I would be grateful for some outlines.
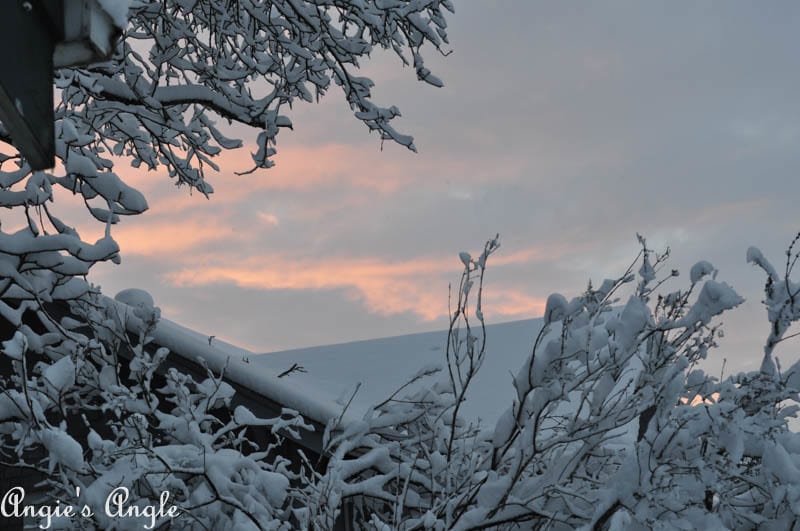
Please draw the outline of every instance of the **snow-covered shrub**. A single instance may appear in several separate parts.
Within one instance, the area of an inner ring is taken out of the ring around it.
[[[790,281],[792,260],[781,279],[760,252],[750,249],[747,258],[768,271],[767,301],[771,331],[760,372],[732,376],[721,382],[696,367],[715,345],[721,330],[714,320],[743,301],[727,283],[716,280],[716,269],[704,260],[691,267],[687,288],[665,291],[679,272],[665,268],[669,253],[655,254],[640,237],[642,249],[636,261],[618,278],[607,280],[571,300],[555,293],[547,301],[544,327],[533,343],[530,357],[510,381],[517,397],[492,427],[477,426],[458,415],[472,380],[486,359],[481,297],[487,259],[500,243],[492,239],[477,260],[462,252],[464,268],[442,371],[426,368],[417,376],[433,383],[411,394],[399,392],[373,408],[361,422],[329,426],[330,465],[313,486],[308,501],[308,523],[325,524],[331,508],[345,502],[358,525],[366,529],[646,529],[792,529],[800,520],[800,437],[788,429],[787,420],[795,408],[784,404],[797,398],[800,364],[781,374],[771,359],[772,347],[799,314],[795,301],[799,286]]]
[[[21,331],[3,345],[3,354],[11,360],[12,374],[0,378],[0,419],[2,455],[9,465],[30,467],[45,473],[48,499],[82,509],[71,517],[54,520],[60,527],[88,529],[140,529],[144,526],[163,525],[176,529],[292,529],[290,482],[300,478],[291,469],[290,456],[280,454],[283,436],[311,428],[293,411],[285,410],[279,418],[261,420],[243,406],[230,407],[234,389],[223,381],[224,373],[199,380],[174,368],[160,369],[168,354],[166,348],[148,349],[149,335],[158,318],[159,310],[145,303],[132,308],[96,295],[72,304],[70,315],[60,323],[74,354],[58,357],[61,350],[30,344]],[[176,506],[174,514],[149,515],[144,507]],[[140,507],[141,519],[128,516],[130,507]],[[108,497],[118,491],[120,498]],[[69,330],[78,324],[81,331]]]
[[[0,453],[4,462],[42,471],[50,498],[87,509],[91,516],[77,514],[55,521],[61,526],[88,528],[140,528],[148,523],[178,528],[331,529],[344,519],[362,529],[696,529],[792,529],[800,513],[800,436],[787,428],[800,390],[800,361],[783,371],[773,352],[798,317],[798,284],[790,279],[797,256],[791,245],[783,277],[756,248],[748,250],[748,259],[768,273],[765,289],[769,329],[760,370],[719,381],[696,367],[715,346],[721,331],[714,319],[743,301],[704,260],[691,267],[687,288],[668,291],[678,273],[666,268],[669,253],[655,254],[641,238],[642,252],[626,271],[570,300],[556,293],[547,300],[543,328],[534,340],[529,358],[509,380],[516,397],[494,424],[483,427],[460,414],[473,381],[487,359],[487,338],[481,305],[487,263],[500,244],[495,237],[476,258],[461,252],[464,268],[455,301],[443,367],[422,367],[414,379],[358,420],[333,418],[325,434],[325,459],[309,463],[302,454],[284,453],[281,435],[311,428],[291,410],[275,419],[259,419],[243,407],[230,408],[233,390],[219,374],[200,379],[165,366],[166,349],[149,347],[149,335],[160,314],[146,295],[127,293],[121,305],[92,292],[75,302],[60,320],[40,310],[41,328],[25,325],[3,344],[3,358],[11,369],[0,381]],[[107,517],[107,495],[120,486],[126,489],[125,507],[177,506],[181,515],[117,519]]]

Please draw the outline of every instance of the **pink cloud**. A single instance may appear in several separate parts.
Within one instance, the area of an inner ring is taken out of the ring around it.
[[[258,212],[257,217],[263,222],[268,225],[275,226],[279,225],[279,219],[276,215],[269,213],[262,212]]]
[[[354,299],[361,300],[370,311],[381,314],[412,312],[425,320],[433,320],[447,315],[448,281],[457,281],[459,272],[458,261],[452,257],[432,258],[428,257],[412,258],[398,262],[383,261],[376,258],[321,258],[317,260],[279,256],[252,257],[245,260],[231,260],[231,263],[205,266],[188,265],[165,276],[167,281],[181,287],[198,286],[229,281],[241,288],[266,290],[277,289],[346,289]],[[490,288],[487,292],[487,316],[526,317],[541,314],[545,300],[508,289]]]
[[[431,183],[431,168],[437,168],[440,175],[444,171],[459,178],[459,183],[496,182],[507,176],[517,175],[525,161],[506,160],[501,168],[478,156],[460,156],[456,158],[428,153],[415,154],[392,145],[383,152],[374,139],[369,137],[361,144],[343,144],[333,143],[310,146],[294,143],[279,146],[274,167],[245,175],[235,174],[251,169],[253,164],[250,153],[256,149],[252,144],[236,150],[225,150],[213,160],[224,170],[218,173],[208,170],[206,177],[216,191],[209,197],[216,204],[235,202],[256,193],[281,191],[308,192],[331,188],[365,190],[386,195],[418,182]],[[145,193],[153,212],[168,208],[173,212],[190,208],[205,202],[202,194],[174,191],[173,181],[164,176],[161,170],[150,172],[142,168],[129,168],[125,161],[119,160],[117,171],[124,174],[127,182]]]
[[[115,239],[119,244],[123,255],[161,256],[167,262],[175,258],[177,253],[185,253],[195,251],[200,247],[216,241],[228,241],[232,239],[244,240],[245,235],[233,228],[220,223],[208,223],[201,220],[189,218],[162,223],[129,223],[122,224],[115,228],[113,234]]]
[[[253,246],[263,231],[294,230],[292,223],[312,225],[329,216],[325,209],[357,208],[379,196],[390,196],[406,186],[443,186],[444,182],[430,179],[430,167],[446,168],[450,175],[463,175],[464,185],[497,177],[488,164],[482,169],[467,157],[442,161],[396,149],[384,152],[359,145],[330,144],[280,147],[275,168],[237,177],[232,171],[248,170],[252,163],[249,156],[252,147],[222,153],[216,160],[227,171],[207,176],[217,190],[207,201],[202,195],[175,188],[173,182],[161,173],[129,168],[123,160],[117,169],[128,183],[144,192],[151,209],[143,215],[124,220],[112,230],[124,255],[146,256],[173,286],[191,287],[230,282],[241,288],[263,290],[286,289],[292,290],[327,289],[344,290],[348,297],[361,302],[371,312],[384,315],[411,312],[428,322],[447,315],[448,282],[458,282],[461,265],[452,253],[443,256],[411,257],[395,261],[371,257],[313,256],[314,251],[303,244],[274,253]],[[528,317],[542,313],[544,300],[520,291],[494,285],[487,291],[485,311],[487,318]],[[550,259],[563,251],[559,249],[533,247],[492,256],[490,268],[524,264]],[[297,194],[290,206],[275,204],[278,191]],[[233,216],[241,211],[252,215],[252,222],[234,225]],[[222,254],[212,247],[233,240],[237,242]],[[337,190],[336,202],[321,200],[331,188]],[[253,199],[263,199],[263,206],[253,207]]]

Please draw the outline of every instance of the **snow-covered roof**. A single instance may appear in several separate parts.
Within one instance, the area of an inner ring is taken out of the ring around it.
[[[203,359],[215,373],[224,369],[228,379],[286,407],[294,409],[311,419],[324,424],[331,418],[338,417],[358,386],[358,390],[344,418],[360,418],[368,408],[384,400],[423,367],[438,363],[444,366],[447,331],[440,331],[297,349],[265,354],[258,354],[197,332],[162,318],[152,336],[156,344],[169,348],[172,353],[193,362]],[[510,404],[513,397],[511,374],[516,372],[530,353],[532,342],[542,325],[541,319],[530,319],[487,326],[487,356],[484,364],[473,383],[462,413],[473,419],[481,418],[490,424]],[[277,377],[295,364],[301,366],[305,372],[292,372],[284,377]]]
[[[422,368],[434,364],[445,365],[446,330],[259,354],[184,327],[162,317],[152,335],[155,344],[166,347],[175,355],[196,364],[201,360],[215,373],[224,371],[228,380],[282,406],[294,409],[310,419],[325,424],[329,420],[340,416],[345,405],[353,398],[344,418],[361,418],[370,407],[385,400]],[[496,418],[509,406],[514,395],[511,379],[530,353],[533,341],[543,325],[542,319],[529,319],[486,326],[486,358],[470,389],[462,413],[470,419],[483,419],[485,425],[493,425]],[[128,316],[129,328],[135,320],[136,307],[152,307],[152,298],[140,290],[126,290],[117,295],[116,302]],[[304,369],[278,377],[296,364]]]
[[[259,354],[184,327],[162,317],[152,335],[155,344],[169,348],[172,355],[196,364],[206,365],[216,373],[224,371],[226,380],[249,394],[250,405],[271,402],[275,406],[294,409],[310,420],[324,426],[332,419],[340,419],[343,424],[360,419],[373,406],[384,401],[421,369],[435,364],[445,367],[446,330]],[[480,419],[484,429],[493,427],[497,419],[511,404],[515,394],[511,380],[530,354],[533,343],[543,324],[543,319],[539,318],[490,325],[486,327],[486,356],[483,365],[471,385],[461,414],[471,421]],[[137,307],[151,307],[152,299],[141,290],[127,290],[118,294],[116,303],[131,318]],[[637,423],[633,422],[619,430],[626,440],[633,440]],[[295,365],[304,369],[279,376]],[[128,323],[135,330],[135,315]]]
[[[277,377],[280,372],[254,362],[259,356],[252,352],[182,326],[165,318],[160,318],[150,335],[154,345],[169,348],[170,354],[166,361],[171,364],[191,368],[202,375],[205,365],[216,374],[224,373],[224,378],[236,387],[239,395],[247,394],[248,406],[254,413],[264,415],[256,409],[273,409],[272,414],[278,413],[282,407],[299,411],[308,419],[324,425],[328,420],[341,414],[341,409],[330,403],[326,395],[313,386],[307,389],[298,387],[294,381]],[[143,325],[142,316],[153,311],[153,299],[147,292],[137,289],[126,289],[117,294],[114,300],[107,299],[109,304],[116,306],[122,320],[131,332],[138,333]],[[266,407],[253,409],[254,404]]]
[[[257,363],[258,355],[247,350],[215,339],[209,342],[209,337],[184,327],[166,319],[161,319],[152,335],[154,342],[169,349],[173,356],[179,356],[193,362],[204,361],[213,372],[218,374],[223,371],[226,379],[281,405],[298,411],[310,419],[323,424],[329,419],[340,414],[342,409],[330,403],[327,395],[314,386],[306,387],[298,386],[296,381],[285,378],[278,378],[279,371]]]
[[[359,388],[348,411],[359,418],[371,406],[383,401],[423,367],[438,363],[444,366],[447,330],[291,350],[260,355],[250,360],[258,367],[268,369],[274,374],[284,371],[296,363],[304,368],[306,372],[294,372],[281,379],[283,383],[291,383],[295,389],[313,391],[316,396],[322,396],[333,407],[341,408],[351,397],[358,384]],[[486,359],[472,385],[462,412],[471,419],[482,418],[485,424],[494,425],[495,420],[511,403],[514,393],[511,383],[512,377],[522,365],[530,353],[533,342],[543,324],[541,318],[487,325]]]

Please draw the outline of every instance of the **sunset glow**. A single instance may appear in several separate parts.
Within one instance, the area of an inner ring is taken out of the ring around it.
[[[207,198],[175,187],[167,176],[120,162],[115,169],[146,195],[150,208],[144,215],[122,221],[112,230],[122,249],[122,266],[97,266],[91,279],[111,292],[134,285],[158,294],[166,317],[262,351],[438,329],[446,326],[448,284],[457,284],[461,270],[458,252],[480,253],[485,240],[500,232],[502,246],[489,263],[484,309],[490,323],[539,316],[551,292],[574,298],[588,285],[622,273],[638,251],[635,234],[644,234],[654,249],[672,248],[673,266],[683,274],[668,289],[678,289],[695,260],[709,260],[748,301],[726,321],[727,336],[720,341],[732,368],[757,363],[744,353],[760,351],[763,334],[760,294],[764,281],[744,261],[746,246],[758,243],[767,254],[779,253],[797,228],[794,221],[776,216],[798,193],[796,136],[798,69],[786,68],[797,60],[781,40],[794,33],[761,12],[746,30],[760,37],[743,42],[739,20],[754,20],[750,13],[719,19],[700,9],[666,17],[643,5],[622,13],[595,6],[576,11],[567,6],[517,2],[511,8],[486,10],[478,3],[460,5],[449,26],[452,55],[428,54],[426,64],[446,85],[439,90],[419,83],[413,71],[388,54],[375,53],[363,72],[375,81],[375,101],[398,106],[403,115],[394,126],[415,137],[418,154],[373,136],[354,118],[336,86],[317,104],[297,105],[288,112],[294,127],[279,134],[274,168],[249,173],[256,131],[238,127],[228,133],[243,140],[242,149],[222,152],[215,160],[222,170],[205,176],[215,191]],[[77,228],[89,237],[101,236],[104,226],[88,220]],[[269,334],[247,322],[254,316],[270,316]],[[326,320],[324,326],[308,327],[309,317]]]

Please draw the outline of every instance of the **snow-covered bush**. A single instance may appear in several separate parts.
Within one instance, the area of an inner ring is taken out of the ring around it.
[[[148,349],[149,335],[158,317],[158,309],[144,303],[132,308],[98,296],[72,303],[71,316],[61,322],[65,329],[88,324],[92,336],[67,330],[73,354],[51,359],[53,351],[35,352],[21,331],[3,345],[3,352],[11,361],[13,372],[0,380],[0,422],[3,460],[14,466],[26,466],[46,473],[47,500],[60,500],[63,504],[83,509],[68,518],[53,519],[57,525],[75,529],[141,529],[152,525],[192,529],[291,529],[293,501],[289,483],[300,476],[290,471],[290,458],[280,452],[283,436],[311,428],[294,411],[286,410],[277,419],[259,419],[243,406],[229,407],[234,391],[221,374],[198,380],[174,368],[159,370],[168,353],[164,348]],[[147,514],[145,507],[177,507],[173,514]],[[141,518],[128,517],[130,507],[139,507]],[[117,491],[121,497],[108,496]]]
[[[116,303],[94,293],[70,304],[69,314],[56,322],[40,311],[43,330],[19,332],[3,344],[3,355],[13,370],[0,381],[0,453],[6,462],[43,471],[51,499],[86,509],[92,516],[78,514],[55,521],[69,528],[140,528],[148,523],[178,528],[331,529],[344,518],[361,529],[652,529],[792,529],[800,513],[800,436],[787,428],[800,390],[800,361],[784,371],[774,358],[774,349],[800,315],[796,301],[800,285],[790,279],[798,254],[791,245],[783,277],[756,248],[746,256],[768,274],[765,289],[769,330],[760,370],[717,381],[696,366],[711,352],[721,331],[714,320],[743,301],[705,260],[690,269],[687,288],[668,291],[679,272],[667,269],[668,253],[655,254],[641,238],[642,252],[623,274],[570,300],[556,293],[547,300],[543,328],[535,338],[529,358],[509,380],[516,397],[494,424],[483,427],[460,414],[471,385],[487,358],[487,337],[481,305],[487,264],[500,243],[495,237],[476,258],[461,252],[463,266],[442,367],[423,367],[412,380],[356,422],[346,415],[332,419],[324,436],[325,458],[314,463],[281,447],[282,435],[312,428],[292,410],[275,419],[259,419],[242,407],[230,408],[233,391],[220,374],[198,380],[173,368],[162,370],[167,350],[147,346],[159,313],[147,295],[128,292]],[[142,518],[108,519],[105,504],[110,491],[127,488],[125,505],[141,507]],[[163,491],[182,514],[150,516],[143,508],[163,504]]]
[[[464,268],[442,371],[425,369],[417,376],[433,382],[412,394],[397,393],[372,409],[361,422],[329,428],[330,465],[312,487],[307,521],[322,524],[330,520],[330,507],[346,501],[357,524],[370,529],[622,529],[791,529],[800,522],[800,437],[788,429],[787,420],[794,413],[800,375],[798,363],[783,374],[772,360],[772,348],[800,313],[795,300],[800,290],[789,278],[798,255],[791,255],[782,278],[759,252],[751,248],[747,258],[767,271],[766,301],[771,329],[760,372],[733,376],[721,382],[696,367],[715,345],[721,329],[713,320],[743,301],[729,285],[716,279],[716,269],[704,260],[691,267],[687,288],[664,291],[679,273],[665,268],[669,253],[655,254],[640,237],[642,252],[619,278],[607,280],[569,301],[556,293],[547,300],[544,327],[533,343],[530,357],[510,381],[517,397],[492,427],[478,426],[458,416],[476,371],[487,361],[481,302],[486,260],[500,243],[492,239],[477,260],[462,252]]]

